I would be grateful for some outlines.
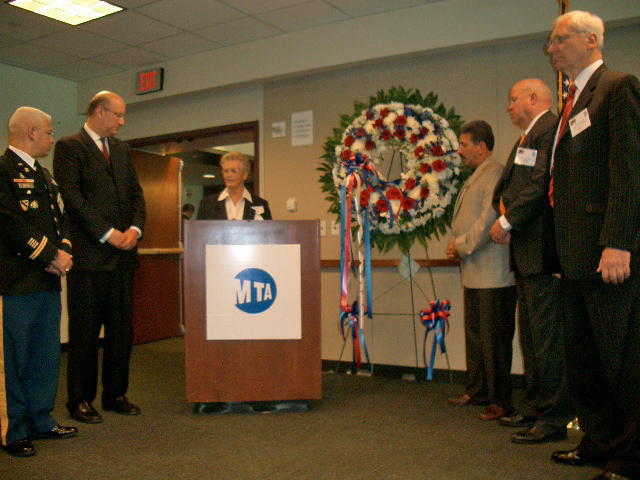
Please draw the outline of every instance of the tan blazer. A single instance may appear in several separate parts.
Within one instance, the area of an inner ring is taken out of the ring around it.
[[[510,270],[508,245],[499,245],[492,242],[489,236],[489,232],[497,217],[492,205],[493,191],[503,172],[503,167],[489,157],[476,169],[463,186],[456,202],[452,225],[452,239],[461,258],[462,276],[463,286],[469,288],[494,288],[511,286],[515,284],[513,274]]]

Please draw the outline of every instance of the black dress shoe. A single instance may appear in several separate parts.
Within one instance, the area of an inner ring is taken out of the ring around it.
[[[498,419],[498,423],[503,426],[509,427],[524,428],[528,428],[533,426],[537,418],[536,416],[524,416],[519,413],[512,416],[505,416]]]
[[[77,436],[78,430],[74,427],[68,427],[57,425],[50,430],[33,436],[32,435],[31,439],[60,439],[69,438]]]
[[[125,415],[139,415],[141,412],[139,407],[129,401],[126,396],[120,396],[113,401],[107,402],[103,401],[103,409],[106,410],[114,411],[117,413]]]
[[[27,439],[21,439],[2,447],[6,451],[13,456],[20,457],[26,457],[35,456],[36,452],[35,448],[31,441]]]
[[[94,424],[103,422],[103,418],[93,407],[90,403],[85,401],[86,402],[82,402],[74,408],[69,408],[71,418],[83,423]]]
[[[596,455],[581,451],[579,447],[577,447],[573,450],[565,451],[557,451],[553,453],[551,457],[552,461],[563,464],[574,466],[582,466],[587,465],[594,466],[601,466],[605,463],[605,459],[601,456]]]
[[[565,426],[558,428],[553,428],[545,426],[535,426],[534,426],[526,430],[513,434],[511,438],[512,442],[518,444],[535,444],[562,440],[567,437],[567,430]]]

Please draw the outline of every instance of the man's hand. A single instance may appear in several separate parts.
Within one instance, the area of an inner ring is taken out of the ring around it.
[[[454,242],[452,241],[447,248],[445,252],[448,258],[453,259],[458,259],[459,255],[456,247]]]
[[[124,250],[130,250],[136,247],[138,239],[138,232],[131,228],[124,232],[123,237],[124,235],[124,240],[121,247]]]
[[[114,247],[120,249],[124,241],[124,234],[120,231],[114,228],[107,240],[107,242],[113,246]]]
[[[504,229],[498,220],[496,220],[489,233],[489,235],[493,242],[504,245],[509,244],[510,240],[510,235],[509,231],[505,230]]]
[[[63,277],[67,274],[72,267],[73,263],[72,260],[72,256],[63,250],[58,250],[58,253],[55,259],[46,267],[46,271],[57,275]]]
[[[109,237],[107,241],[116,248],[123,250],[130,250],[134,248],[137,244],[138,236],[138,232],[133,229],[129,229],[123,233],[115,228]]]
[[[630,268],[631,252],[608,247],[603,250],[597,272],[602,274],[603,281],[606,283],[610,283],[614,284],[623,283],[630,275]]]

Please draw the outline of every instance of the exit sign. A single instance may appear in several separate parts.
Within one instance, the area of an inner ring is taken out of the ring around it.
[[[136,82],[135,91],[137,95],[160,91],[163,91],[163,86],[164,68],[156,68],[154,69],[136,73]]]

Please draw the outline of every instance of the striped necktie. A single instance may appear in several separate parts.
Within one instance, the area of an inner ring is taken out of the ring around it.
[[[556,139],[555,145],[556,147],[560,139],[568,121],[569,116],[572,110],[575,93],[577,89],[575,85],[571,85],[568,92],[563,110],[560,126]],[[554,167],[552,164],[551,171],[551,176],[549,188],[549,200],[552,208],[554,206],[553,193],[553,173]]]

